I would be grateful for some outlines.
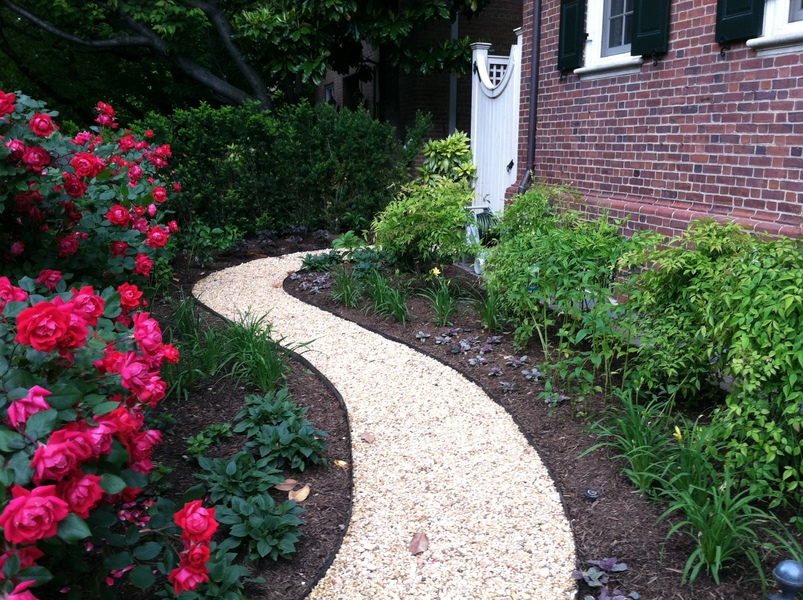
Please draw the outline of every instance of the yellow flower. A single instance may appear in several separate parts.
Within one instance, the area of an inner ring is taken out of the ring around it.
[[[440,270],[436,267],[435,267],[431,270],[431,274],[437,277],[439,274],[440,276]]]
[[[681,432],[678,426],[674,426],[675,431],[672,435],[679,441],[682,441],[683,437]]]

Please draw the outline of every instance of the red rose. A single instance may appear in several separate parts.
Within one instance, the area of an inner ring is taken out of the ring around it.
[[[84,519],[88,517],[90,512],[102,499],[104,492],[100,486],[101,477],[91,474],[84,474],[79,470],[75,470],[65,479],[59,482],[56,487],[56,494],[67,503],[71,512]]]
[[[133,273],[144,276],[144,277],[148,277],[153,266],[153,261],[146,255],[141,253],[136,256],[135,263],[135,267]]]
[[[66,335],[70,327],[70,314],[60,310],[50,302],[41,302],[31,307],[24,309],[17,317],[16,321],[18,329],[15,341],[30,346],[39,351],[48,352],[55,350]]]
[[[113,258],[114,257],[121,256],[125,256],[126,250],[130,246],[125,242],[121,241],[111,242],[110,249]]]
[[[121,296],[121,305],[126,311],[130,311],[140,305],[140,299],[143,294],[134,284],[122,283],[117,289]]]
[[[125,152],[130,150],[134,148],[136,141],[134,135],[128,135],[121,138],[118,142],[120,149]]]
[[[115,205],[106,213],[106,217],[112,224],[127,227],[131,217],[128,209],[120,205]]]
[[[8,417],[14,428],[25,424],[30,416],[42,411],[49,410],[51,407],[45,398],[53,393],[37,385],[35,385],[29,389],[28,393],[25,397],[13,401],[8,409]]]
[[[0,310],[1,312],[7,302],[25,302],[28,298],[28,293],[21,288],[12,285],[8,277],[2,276],[4,277],[0,277]],[[18,244],[22,242],[14,242]]]
[[[9,148],[11,152],[7,159],[8,161],[15,162],[21,160],[25,151],[25,145],[21,140],[17,139],[12,139],[5,143],[5,146]]]
[[[73,157],[70,164],[74,168],[76,176],[90,178],[96,177],[102,171],[105,166],[102,160],[91,153],[87,152],[78,152]]]
[[[29,123],[30,129],[37,135],[41,137],[47,137],[51,135],[55,129],[55,128],[50,115],[41,113],[36,113],[31,119]]]
[[[88,185],[81,179],[75,176],[65,172],[63,175],[63,183],[65,192],[72,198],[79,198],[83,196],[88,189]]]
[[[174,191],[177,192],[181,192],[181,184],[179,183],[174,183],[173,186]]]
[[[147,245],[156,248],[165,246],[169,238],[169,230],[158,226],[154,226],[148,231],[145,243]]]
[[[58,253],[59,257],[65,257],[73,255],[79,250],[79,243],[75,234],[70,234],[63,237],[58,240],[58,245],[59,249]]]
[[[191,542],[205,542],[211,539],[219,524],[215,521],[215,508],[207,509],[203,507],[201,500],[196,500],[185,504],[183,508],[176,513],[175,512],[174,521],[178,526],[182,528],[182,538]]]
[[[58,282],[62,280],[62,275],[61,271],[48,269],[44,269],[40,271],[39,275],[34,282],[44,285],[48,290],[52,291],[56,290]]]
[[[115,112],[113,107],[101,101],[99,101],[96,106],[96,108],[100,114],[104,114],[111,117],[115,117]]]
[[[11,489],[13,498],[0,516],[0,524],[4,529],[4,536],[8,542],[18,544],[29,544],[41,539],[49,538],[56,535],[59,522],[66,518],[69,513],[68,505],[55,495],[56,486],[52,485],[37,487],[30,491],[15,484]]]
[[[160,203],[164,203],[167,199],[167,194],[165,188],[161,186],[157,186],[159,187],[155,187],[152,193],[155,202]]]
[[[4,115],[13,113],[15,109],[16,95],[13,93],[5,93],[0,90],[0,117],[4,116]]]
[[[38,146],[34,146],[26,149],[22,157],[22,161],[27,165],[29,169],[40,172],[50,163],[50,157],[48,153],[45,149]]]

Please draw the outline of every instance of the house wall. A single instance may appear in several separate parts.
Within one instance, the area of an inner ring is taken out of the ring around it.
[[[556,69],[560,0],[542,0],[541,59],[533,179],[551,184],[568,184],[582,193],[588,211],[595,214],[608,209],[612,217],[630,217],[624,232],[650,228],[670,236],[684,231],[692,220],[706,216],[735,220],[761,232],[797,236],[803,234],[803,196],[803,61],[798,53],[762,57],[739,41],[722,54],[715,40],[716,0],[678,0],[671,3],[669,51],[655,66],[648,58],[638,73],[583,81],[570,72],[564,79]],[[533,0],[524,1],[523,81],[519,157],[519,182],[524,178],[527,152],[526,128],[529,100],[529,76],[532,54]]]

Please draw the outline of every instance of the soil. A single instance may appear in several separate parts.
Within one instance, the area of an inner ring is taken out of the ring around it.
[[[543,384],[525,380],[519,370],[537,365],[541,351],[537,346],[515,350],[511,332],[494,332],[500,337],[486,357],[488,365],[471,366],[467,360],[477,353],[453,353],[453,344],[469,336],[489,337],[475,313],[466,304],[449,327],[435,326],[430,301],[413,296],[409,303],[411,318],[404,325],[361,307],[352,310],[334,302],[326,288],[314,293],[301,284],[318,274],[285,279],[284,290],[296,297],[413,347],[455,368],[480,386],[512,416],[550,470],[573,527],[580,567],[587,568],[587,561],[615,557],[628,565],[627,571],[615,574],[609,585],[620,588],[623,593],[637,592],[643,600],[724,600],[764,597],[753,567],[739,562],[723,573],[719,585],[702,573],[691,587],[680,583],[685,563],[693,548],[689,540],[676,536],[666,541],[670,521],[657,522],[667,507],[651,502],[635,491],[621,470],[625,464],[603,448],[578,457],[599,441],[588,433],[588,423],[606,407],[603,399],[593,398],[582,407],[585,416],[575,415],[570,400],[553,407],[539,398]],[[301,505],[306,509],[303,536],[293,560],[258,564],[254,574],[266,578],[266,583],[248,589],[248,597],[254,600],[299,600],[305,596],[333,559],[349,521],[351,496],[350,471],[332,465],[334,459],[350,463],[350,439],[345,406],[330,385],[307,364],[297,363],[289,384],[294,401],[311,407],[308,417],[316,427],[330,432],[329,468],[316,468],[288,476],[310,485],[314,493]],[[176,418],[172,436],[167,436],[153,459],[176,469],[170,479],[176,490],[194,485],[193,464],[186,460],[186,438],[213,423],[229,423],[242,406],[245,390],[234,387],[229,379],[196,385],[186,402],[165,401],[164,408]],[[188,294],[193,283],[211,272],[257,258],[330,247],[331,238],[302,231],[288,237],[251,240],[225,256],[217,256],[202,269],[177,262],[176,285]],[[477,290],[482,283],[474,274],[454,265],[443,274],[467,289]],[[525,355],[529,355],[527,366],[515,368],[506,363],[506,357]],[[599,592],[580,583],[577,599],[598,598]],[[450,343],[436,344],[434,339],[449,329],[458,330]],[[152,310],[164,325],[169,313],[156,305]],[[599,497],[591,501],[584,492],[591,487],[599,492]],[[487,376],[493,366],[505,373],[500,377]],[[221,447],[216,450],[221,456],[240,449]],[[502,382],[513,383],[513,389],[505,392]],[[767,563],[764,570],[768,575],[776,563]],[[420,331],[430,334],[424,341],[416,336]]]

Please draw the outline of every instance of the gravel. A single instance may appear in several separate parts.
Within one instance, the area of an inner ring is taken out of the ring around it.
[[[352,520],[333,564],[308,597],[314,599],[387,599],[404,598],[454,600],[503,598],[542,600],[568,600],[576,597],[576,583],[571,577],[576,561],[572,532],[556,489],[540,459],[508,414],[480,389],[457,372],[403,344],[396,343],[293,298],[280,288],[285,277],[300,267],[303,253],[259,260],[211,274],[195,286],[194,295],[213,310],[231,319],[267,314],[274,337],[289,345],[308,342],[303,354],[335,385],[347,404],[353,443],[354,498]],[[425,533],[429,548],[414,556],[408,546],[416,533]]]

